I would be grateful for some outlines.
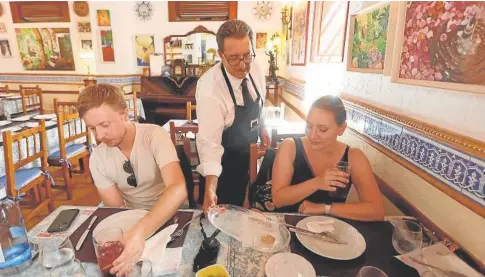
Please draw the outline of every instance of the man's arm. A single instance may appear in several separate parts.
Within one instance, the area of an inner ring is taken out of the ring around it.
[[[112,185],[108,187],[97,187],[98,193],[104,206],[107,207],[117,207],[117,208],[125,206],[125,203],[123,198],[119,190],[115,184]]]
[[[109,207],[121,207],[125,206],[125,202],[117,186],[106,174],[105,163],[101,162],[102,158],[100,157],[100,153],[95,149],[90,158],[90,171],[99,195],[104,206]]]

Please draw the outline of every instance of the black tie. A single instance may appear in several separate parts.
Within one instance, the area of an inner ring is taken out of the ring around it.
[[[246,78],[244,79],[243,80],[241,85],[242,87],[242,93],[244,104],[244,106],[247,106],[248,104],[253,102],[253,100],[251,96],[250,95],[248,87],[248,79]]]

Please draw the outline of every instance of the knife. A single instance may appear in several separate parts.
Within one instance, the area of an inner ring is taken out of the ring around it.
[[[282,224],[289,228],[292,228],[300,232],[301,233],[308,233],[321,236],[326,237],[331,240],[336,241],[334,242],[342,241],[339,237],[338,235],[334,234],[331,232],[326,231],[319,233],[314,232],[309,230],[297,227],[290,224],[285,223],[287,222],[282,222]]]
[[[339,239],[338,240],[333,238],[332,238],[322,235],[304,230],[305,229],[301,229],[289,228],[289,231],[296,233],[297,233],[310,236],[313,237],[324,240],[325,241],[330,243],[343,244],[348,244],[347,242]]]
[[[89,224],[87,229],[86,229],[77,243],[75,248],[77,252],[78,251],[79,251],[89,232],[94,222],[96,221],[97,217],[98,216],[93,216],[93,218],[91,220],[90,224]]]

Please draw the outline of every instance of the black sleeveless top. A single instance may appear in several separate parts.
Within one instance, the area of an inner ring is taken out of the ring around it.
[[[295,159],[293,164],[294,168],[292,179],[290,185],[295,185],[306,181],[311,179],[315,177],[307,159],[302,141],[300,137],[294,137],[295,144],[296,148]],[[345,189],[345,197],[332,197],[329,192],[322,190],[318,190],[303,200],[310,201],[314,203],[322,203],[329,204],[337,202],[338,203],[343,203],[345,202],[352,183],[350,176],[349,179],[349,185]],[[279,212],[297,213],[300,205],[303,201],[296,204],[278,209]],[[343,156],[340,161],[348,163],[348,154],[350,147],[347,145]]]

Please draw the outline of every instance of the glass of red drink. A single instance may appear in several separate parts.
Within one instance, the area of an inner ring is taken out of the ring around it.
[[[123,233],[122,229],[115,227],[111,227],[100,230],[93,235],[93,242],[98,263],[99,267],[101,270],[103,276],[107,277],[116,276],[109,273],[113,266],[113,262],[120,256],[124,249],[124,244]]]

